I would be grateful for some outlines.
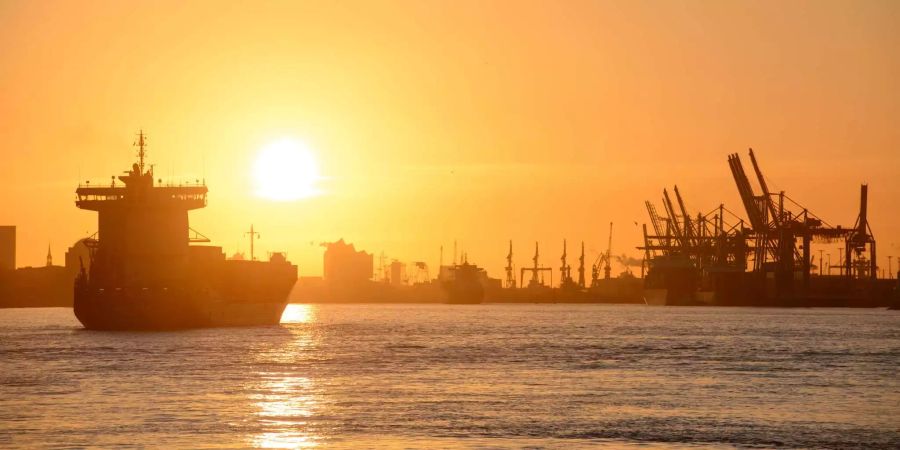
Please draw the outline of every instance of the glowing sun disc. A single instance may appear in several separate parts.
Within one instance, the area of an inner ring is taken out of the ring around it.
[[[260,151],[255,160],[252,171],[256,196],[275,201],[290,201],[317,196],[321,193],[317,186],[321,178],[318,165],[314,155],[304,144],[290,139],[283,139],[269,144]]]

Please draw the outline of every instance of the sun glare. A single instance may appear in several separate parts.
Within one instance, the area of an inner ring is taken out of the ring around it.
[[[300,142],[289,139],[283,139],[269,144],[260,151],[256,158],[253,168],[253,178],[256,196],[276,201],[289,201],[312,197],[321,194],[317,186],[321,178],[317,162],[313,153],[307,146]]]
[[[315,321],[316,312],[314,306],[307,304],[289,304],[284,311],[280,323],[284,324],[293,323],[309,323]]]

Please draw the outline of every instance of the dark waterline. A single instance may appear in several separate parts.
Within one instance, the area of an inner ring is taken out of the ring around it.
[[[318,446],[409,447],[500,447],[681,446],[900,447],[900,312],[850,309],[811,309],[677,308],[594,305],[290,305],[280,327],[199,330],[161,333],[107,333],[82,330],[68,308],[0,310],[0,448],[60,445],[301,448]]]

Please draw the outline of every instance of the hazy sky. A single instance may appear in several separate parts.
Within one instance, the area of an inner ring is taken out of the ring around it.
[[[48,241],[60,263],[66,246],[96,230],[96,215],[75,208],[73,192],[79,180],[105,180],[131,166],[134,133],[142,127],[150,136],[149,158],[164,179],[205,179],[210,187],[209,208],[192,213],[192,225],[230,252],[249,249],[241,233],[253,223],[261,233],[259,249],[287,251],[304,276],[321,274],[321,242],[343,238],[365,249],[405,261],[424,260],[436,267],[441,243],[448,262],[455,238],[471,258],[500,278],[509,238],[514,241],[518,265],[528,264],[536,240],[541,242],[546,264],[557,267],[562,238],[587,242],[589,260],[605,247],[609,221],[616,222],[613,253],[637,256],[645,199],[658,200],[663,187],[678,183],[690,210],[711,210],[721,202],[743,211],[726,162],[727,154],[754,148],[771,183],[833,224],[852,225],[857,212],[859,183],[870,182],[871,223],[879,243],[879,259],[900,255],[900,88],[900,1],[759,1],[641,2],[517,1],[312,2],[0,1],[0,175],[5,191],[0,223],[19,226],[19,265],[42,265]],[[287,203],[255,199],[248,170],[261,147],[285,137],[303,141],[315,152],[325,179],[320,197]]]

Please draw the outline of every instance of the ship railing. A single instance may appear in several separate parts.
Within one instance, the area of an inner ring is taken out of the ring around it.
[[[120,194],[76,194],[77,201],[111,201],[120,200],[124,198],[124,192]]]
[[[79,182],[78,188],[124,188],[126,184],[113,180],[109,182],[103,181],[97,181],[93,182],[89,180],[83,182]],[[184,182],[176,182],[170,181],[163,183],[161,179],[153,186],[158,187],[176,188],[179,187],[206,187],[205,180],[199,180]]]
[[[200,201],[200,200],[205,201],[206,199],[206,194],[172,194],[170,197],[177,200]]]
[[[113,193],[112,192],[100,193],[80,193],[76,194],[77,201],[112,201],[121,200],[126,197],[126,191]],[[207,193],[171,193],[168,197],[175,200],[188,201],[195,201],[206,203]]]

